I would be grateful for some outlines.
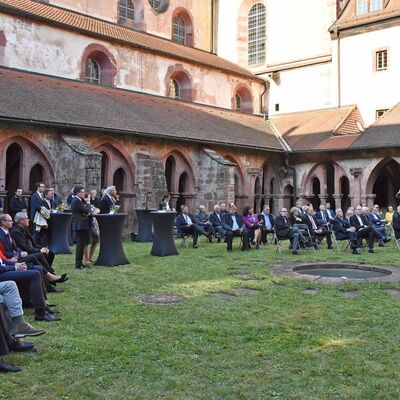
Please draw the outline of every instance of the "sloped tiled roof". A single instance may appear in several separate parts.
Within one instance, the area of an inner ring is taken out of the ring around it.
[[[200,143],[217,144],[266,150],[283,151],[282,146],[271,127],[269,122],[260,116],[175,100],[141,93],[94,85],[78,81],[62,79],[36,74],[0,68],[0,120],[47,124],[68,128],[79,128],[82,132],[86,129],[93,131],[103,131],[145,136],[149,138],[173,139]]]
[[[400,103],[399,103],[389,110],[372,125],[364,133],[352,146],[352,148],[387,148],[400,147]]]
[[[271,121],[274,126],[293,151],[304,151],[338,149],[342,149],[350,147],[353,142],[359,138],[360,134],[364,127],[362,118],[356,106],[346,106],[348,107],[314,110],[287,114],[282,114],[272,117]]]
[[[167,57],[182,60],[191,63],[199,64],[261,82],[262,80],[254,75],[249,71],[235,64],[208,52],[191,47],[178,44],[169,40],[141,32],[135,31],[109,22],[68,10],[50,5],[29,0],[0,0],[0,11],[21,15],[46,23],[50,25],[55,25],[67,29],[77,31],[90,36],[94,36],[106,40],[123,43],[138,48],[151,51]]]
[[[382,9],[377,11],[371,12],[361,15],[356,15],[356,8],[357,0],[349,0],[338,19],[335,23],[330,30],[339,29],[339,30],[378,22],[388,19],[400,16],[400,0],[383,0],[383,5]]]

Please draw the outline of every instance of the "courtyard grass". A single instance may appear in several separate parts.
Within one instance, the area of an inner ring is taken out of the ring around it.
[[[132,265],[111,268],[97,267],[82,271],[73,269],[73,256],[56,256],[56,269],[60,272],[69,272],[70,280],[62,286],[65,292],[50,295],[50,301],[57,304],[62,312],[63,321],[59,323],[37,323],[33,325],[48,329],[48,334],[33,339],[39,350],[37,354],[14,354],[6,359],[23,368],[23,373],[0,375],[0,399],[69,399],[185,399],[286,399],[400,399],[400,349],[399,342],[400,298],[389,295],[384,289],[391,288],[400,289],[400,284],[376,283],[348,284],[344,286],[319,285],[274,277],[266,265],[280,262],[273,247],[258,251],[240,252],[235,242],[235,252],[227,254],[225,244],[203,244],[199,249],[179,249],[180,256],[159,258],[149,256],[151,244],[126,243],[125,248]],[[294,257],[286,251],[282,258],[286,261],[355,261],[374,264],[399,266],[400,252],[390,246],[374,254],[363,253],[359,256],[322,250],[315,254],[310,253]],[[179,294],[187,298],[182,304],[171,306],[151,306],[137,301],[140,295],[157,293]],[[361,291],[361,297],[343,298],[343,289]],[[238,288],[259,288],[255,294],[239,294]],[[237,293],[229,298],[215,297],[214,292]],[[308,287],[319,288],[313,296],[302,292]],[[249,277],[257,277],[258,281],[243,281]],[[27,309],[27,319],[32,321],[32,313]]]

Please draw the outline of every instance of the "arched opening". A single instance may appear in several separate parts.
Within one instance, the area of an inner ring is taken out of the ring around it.
[[[331,163],[330,163],[326,165],[326,175],[327,193],[327,197],[326,201],[331,203],[332,210],[336,208],[335,200],[333,196],[335,192],[335,169],[333,164]]]
[[[255,181],[254,194],[255,194],[254,199],[254,208],[255,212],[262,211],[260,210],[259,210],[257,206],[258,204],[259,198],[262,194],[262,187],[259,176],[257,177]]]
[[[317,177],[313,177],[312,180],[312,192],[313,196],[311,202],[315,210],[318,210],[321,203],[319,196],[321,192],[321,188],[320,181]]]
[[[44,181],[43,180],[44,172],[43,167],[39,164],[35,164],[31,169],[29,176],[29,191],[34,192],[36,189],[36,183]]]
[[[274,198],[276,182],[275,178],[272,178],[270,182],[270,194],[269,205],[271,212],[274,212]]]
[[[193,44],[193,30],[192,19],[189,14],[185,9],[179,9],[174,12],[172,19],[172,41],[183,45],[192,46]]]
[[[239,111],[247,113],[252,113],[253,111],[253,102],[251,94],[249,89],[245,87],[241,86],[235,90],[234,103],[233,108],[237,111]]]
[[[6,154],[6,184],[5,188],[10,196],[11,196],[15,193],[16,189],[20,186],[22,161],[22,150],[19,144],[13,142],[8,148]]]
[[[119,24],[130,28],[134,28],[134,24],[135,14],[134,5],[132,1],[133,0],[119,0],[118,9],[118,20]]]
[[[101,71],[99,63],[94,59],[89,58],[86,63],[86,75],[85,80],[90,83],[96,84],[100,84]]]
[[[185,195],[187,192],[189,180],[188,174],[184,171],[179,177],[178,190],[177,209],[179,213],[180,211],[180,207],[186,203]]]
[[[373,185],[372,193],[376,195],[374,202],[379,205],[382,209],[395,204],[395,195],[400,187],[400,166],[395,160],[391,159],[391,160],[382,166],[379,171],[376,177],[375,181]]]
[[[165,175],[167,187],[168,192],[170,193],[173,191],[172,186],[173,182],[173,178],[175,173],[176,162],[174,157],[172,155],[167,158],[165,166]]]
[[[264,63],[266,58],[266,8],[264,4],[260,3],[255,3],[251,8],[248,14],[248,65],[254,65]]]
[[[123,168],[119,168],[114,172],[113,179],[113,184],[116,188],[118,193],[121,192],[125,191],[126,187],[126,174]]]
[[[110,51],[106,47],[99,44],[90,44],[84,51],[81,63],[81,79],[94,84],[111,86],[114,84],[114,80],[116,73],[116,62],[114,57]]]
[[[193,99],[192,83],[189,75],[182,71],[175,71],[170,77],[167,82],[167,96],[178,99],[188,101],[192,101]]]
[[[104,152],[100,152],[101,156],[102,154],[101,165],[101,188],[106,188],[104,187],[108,186],[107,175],[109,160],[108,155]]]
[[[344,176],[340,179],[339,183],[341,199],[341,209],[343,210],[344,214],[351,205],[351,201],[349,196],[350,192],[350,188],[349,179]]]
[[[295,202],[294,200],[293,193],[294,193],[293,186],[289,184],[284,188],[283,195],[283,201],[284,207],[288,209],[288,210],[293,207]]]

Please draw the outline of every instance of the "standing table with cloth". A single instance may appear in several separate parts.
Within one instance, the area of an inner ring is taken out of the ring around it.
[[[56,254],[71,254],[68,237],[69,235],[69,229],[71,224],[72,214],[70,213],[59,212],[55,213],[51,213],[50,220],[49,219],[50,239],[49,250]]]
[[[152,223],[151,212],[157,211],[155,209],[135,209],[137,217],[138,223],[138,234],[135,241],[140,242],[153,242],[153,227]]]
[[[163,256],[178,255],[178,252],[176,248],[174,237],[174,227],[176,212],[172,211],[157,211],[155,212],[151,212],[151,216],[153,221],[154,236],[153,245],[151,251],[151,255],[156,256]]]
[[[95,263],[95,265],[109,266],[110,267],[118,265],[129,264],[129,261],[126,256],[124,251],[122,239],[122,231],[127,214],[121,214],[97,214],[95,217],[98,222],[100,233],[100,246],[99,255]]]

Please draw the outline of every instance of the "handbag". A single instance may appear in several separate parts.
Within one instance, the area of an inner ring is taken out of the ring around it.
[[[99,226],[97,221],[96,218],[93,217],[91,223],[91,233],[93,237],[98,238],[99,238],[100,232]]]

